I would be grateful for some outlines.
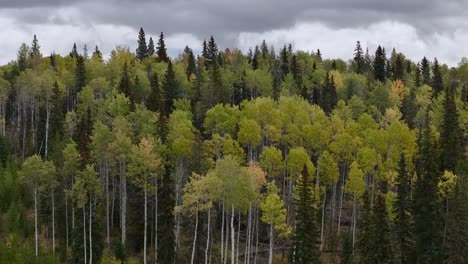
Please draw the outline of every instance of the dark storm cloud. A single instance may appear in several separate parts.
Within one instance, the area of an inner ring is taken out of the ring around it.
[[[214,34],[221,38],[227,38],[232,35],[241,32],[259,32],[289,27],[298,22],[319,21],[336,28],[345,27],[358,27],[373,22],[384,20],[396,20],[416,26],[421,32],[427,32],[431,30],[450,30],[449,25],[445,25],[443,19],[448,16],[454,17],[466,15],[467,1],[407,0],[380,1],[370,0],[308,0],[288,1],[280,0],[179,0],[140,0],[134,1],[124,0],[82,1],[56,0],[27,0],[23,1],[7,0],[0,2],[0,8],[8,8],[10,12],[21,18],[21,22],[32,23],[46,22],[59,23],[67,23],[58,19],[51,19],[49,15],[57,7],[79,9],[83,20],[98,23],[117,24],[130,26],[136,28],[142,26],[149,32],[154,34],[160,31],[164,31],[171,34],[191,32],[201,38]]]
[[[428,48],[443,43],[450,43],[453,38],[461,41],[460,35],[465,34],[468,28],[468,1],[460,0],[338,0],[299,0],[295,1],[275,0],[96,0],[73,1],[66,0],[0,0],[0,20],[5,19],[14,29],[3,29],[4,35],[21,31],[23,42],[26,36],[36,33],[42,36],[55,36],[52,31],[65,28],[81,34],[87,33],[87,40],[76,40],[77,36],[70,36],[67,42],[90,43],[92,38],[97,38],[101,42],[105,41],[105,36],[120,34],[118,38],[108,39],[106,48],[112,48],[108,42],[112,41],[133,47],[136,33],[139,28],[143,27],[148,36],[155,38],[162,31],[168,36],[174,36],[177,45],[184,45],[184,37],[190,38],[191,43],[197,43],[214,35],[220,48],[233,47],[239,44],[240,36],[244,36],[243,48],[257,44],[258,37],[269,39],[269,32],[282,32],[278,38],[293,42],[288,32],[296,32],[296,38],[302,34],[313,34],[314,30],[323,30],[319,28],[301,27],[301,33],[293,30],[302,24],[320,24],[330,31],[357,30],[357,32],[369,30],[372,25],[389,22],[410,26],[405,33],[410,34],[401,38],[418,40]],[[375,43],[379,41],[384,42],[388,39],[384,33],[378,40],[371,38],[363,41]],[[330,34],[335,37],[328,42],[341,41],[341,34]],[[246,33],[258,34],[255,36],[244,37]],[[452,51],[451,60],[457,55]],[[51,49],[65,49],[62,47],[53,47]],[[354,43],[356,37],[349,37]],[[379,32],[373,27],[373,32]],[[439,39],[440,34],[445,38]],[[401,37],[395,35],[396,40]],[[178,51],[184,47],[177,47]],[[66,45],[60,43],[54,45]]]

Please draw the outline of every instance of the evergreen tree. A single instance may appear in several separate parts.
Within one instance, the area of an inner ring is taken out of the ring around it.
[[[421,62],[421,66],[422,84],[423,84],[430,85],[428,86],[432,85],[430,71],[430,66],[428,60],[424,57]]]
[[[164,113],[168,115],[173,111],[174,105],[174,100],[178,99],[180,95],[179,89],[179,85],[176,79],[174,70],[173,69],[172,62],[168,60],[168,65],[166,73],[162,84],[163,98],[164,105],[165,109],[164,108]]]
[[[85,60],[89,59],[87,46],[85,43],[83,50],[83,56]]]
[[[285,44],[283,48],[280,52],[280,58],[281,64],[280,68],[282,73],[282,79],[283,81],[285,77],[289,72],[289,59],[286,46]]]
[[[420,128],[419,145],[419,157],[416,168],[417,173],[417,177],[414,194],[414,216],[415,226],[414,230],[416,263],[441,263],[442,249],[442,231],[443,225],[441,219],[441,211],[440,202],[438,198],[438,184],[440,176],[437,154],[437,150],[434,141],[430,126],[429,114],[427,109],[426,114],[426,123],[423,132]]]
[[[218,49],[213,36],[211,36],[207,46],[207,57],[206,57],[209,64],[209,65],[213,65],[213,64],[216,60],[218,53]]]
[[[78,59],[79,54],[77,50],[76,42],[75,44],[74,42],[72,50],[70,54],[71,57],[76,59],[77,57]]]
[[[97,45],[96,44],[95,49],[92,55],[92,58],[102,62],[102,54]]]
[[[148,52],[148,56],[150,57],[154,55],[155,53],[155,49],[154,42],[151,36],[149,39],[149,41],[147,50]]]
[[[130,76],[128,64],[125,60],[121,73],[121,75],[120,80],[118,85],[119,91],[125,95],[129,100],[132,106],[131,107],[133,110],[134,104],[134,97],[133,90],[131,86]]]
[[[360,41],[357,41],[355,50],[354,55],[354,60],[356,67],[356,73],[361,74],[363,73],[364,63],[363,51],[361,46]]]
[[[174,216],[173,212],[175,203],[174,196],[174,183],[171,175],[172,169],[169,165],[165,165],[165,173],[158,193],[160,204],[159,202],[158,236],[158,253],[157,258],[159,263],[166,263],[170,264],[175,262],[175,249]]]
[[[191,76],[191,75],[196,73],[196,64],[195,57],[192,50],[187,45],[186,49],[187,59],[187,65],[186,72],[187,80],[190,80]]]
[[[321,106],[325,113],[330,114],[334,108],[337,104],[338,100],[336,88],[334,80],[333,75],[329,74],[327,74],[324,85],[322,91],[322,95],[321,100],[319,100]]]
[[[410,60],[407,60],[406,65],[406,72],[407,74],[411,74],[412,72],[412,64]]]
[[[331,69],[332,70],[337,70],[336,60],[332,60]]]
[[[421,82],[421,71],[419,61],[416,66],[415,77],[415,85],[417,88],[421,86],[422,85]]]
[[[343,239],[343,244],[342,248],[341,261],[340,263],[345,264],[353,264],[354,262],[353,253],[352,240],[349,234],[347,234]]]
[[[31,52],[30,56],[33,58],[37,56],[41,56],[40,53],[40,46],[38,42],[38,40],[35,34],[34,33],[33,40],[31,46]]]
[[[370,258],[368,263],[394,263],[395,256],[394,256],[392,240],[392,235],[390,227],[390,221],[388,213],[384,196],[381,194],[377,194],[373,207],[370,220],[370,235],[369,233],[370,240],[368,241],[371,251]]]
[[[162,95],[159,83],[158,76],[156,72],[154,72],[151,76],[150,80],[151,90],[146,105],[149,111],[150,110],[155,112],[160,111],[161,111],[161,105]]]
[[[409,90],[410,90],[409,94],[405,94],[404,98],[403,96],[402,104],[401,108],[402,116],[409,128],[414,128],[414,124],[417,112],[416,99],[416,95],[415,88],[410,87]]]
[[[138,46],[136,50],[136,58],[141,61],[147,58],[148,56],[148,48],[146,42],[146,36],[144,31],[143,28],[140,28],[138,39]]]
[[[398,54],[394,63],[393,72],[393,79],[396,80],[403,80],[404,74],[404,70],[403,61],[400,54]]]
[[[302,87],[302,74],[300,66],[297,60],[297,59],[296,55],[293,55],[291,59],[291,64],[290,69],[291,67],[291,72],[295,81],[296,85],[296,91],[301,91]]]
[[[259,66],[258,62],[258,58],[260,53],[259,48],[258,46],[255,46],[254,52],[252,60],[252,68],[255,70],[257,70]]]
[[[369,193],[366,189],[362,197],[362,207],[360,215],[359,224],[359,230],[357,244],[357,250],[359,258],[358,259],[358,263],[371,263],[371,256],[373,253],[373,249],[371,243],[371,205]]]
[[[161,32],[157,47],[157,51],[158,61],[162,62],[166,62],[166,63],[170,61],[168,56],[164,39],[164,35],[163,32]]]
[[[455,92],[456,84],[454,80],[453,88],[446,89],[443,105],[443,118],[440,130],[440,143],[441,151],[440,155],[441,167],[441,171],[447,170],[454,172],[456,171],[459,160],[463,159],[464,150],[463,133],[459,124],[459,115],[455,100]]]
[[[322,61],[322,55],[319,48],[318,50],[317,48],[316,56],[318,57],[319,61],[320,64]]]
[[[84,62],[84,58],[80,55],[79,54],[76,58],[75,80],[75,88],[69,95],[68,110],[70,111],[74,111],[77,103],[77,95],[83,88],[86,84],[86,71]]]
[[[402,153],[399,163],[399,170],[396,179],[396,198],[393,204],[395,219],[394,225],[397,250],[397,256],[399,260],[399,263],[414,263],[414,244],[412,232],[412,219],[411,210],[412,206],[411,201],[411,178],[407,170],[406,159]]]
[[[444,87],[442,74],[441,74],[440,70],[440,66],[438,62],[437,58],[434,59],[434,64],[432,70],[433,72],[432,83],[431,85],[433,89],[433,97],[436,97],[439,93],[443,91]]]
[[[207,40],[204,40],[202,46],[202,56],[206,59],[207,59],[209,55],[208,54],[208,47],[206,41]]]
[[[383,83],[385,83],[386,69],[385,71],[386,62],[386,58],[384,49],[379,45],[375,53],[375,56],[373,64],[374,74],[374,78],[379,81]]]
[[[320,253],[319,249],[320,241],[320,236],[318,226],[318,221],[317,202],[314,197],[314,183],[313,183],[306,166],[305,165],[301,176],[298,180],[294,194],[294,203],[296,207],[296,212],[294,234],[292,239],[291,256],[292,263],[300,263],[304,264],[315,263],[320,263]]]
[[[261,46],[261,50],[262,58],[265,59],[266,59],[269,53],[268,47],[265,40],[263,40]]]

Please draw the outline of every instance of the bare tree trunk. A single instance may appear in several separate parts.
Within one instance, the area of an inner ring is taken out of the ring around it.
[[[94,263],[91,261],[93,260],[92,257],[93,253],[92,248],[92,199],[90,196],[89,203],[89,264],[90,264]]]
[[[238,259],[239,251],[239,244],[240,236],[241,220],[241,213],[239,210],[238,226],[237,231],[238,229],[237,234],[236,251],[236,264],[240,263],[239,262],[239,257]]]
[[[235,213],[234,209],[234,205],[232,205],[231,208],[231,264],[234,264],[235,262],[235,234],[234,221]]]
[[[52,222],[52,227],[53,235],[52,233],[53,247],[53,253],[55,256],[55,203],[54,194],[54,190],[52,190]]]
[[[143,256],[144,264],[148,263],[147,262],[147,194],[146,181],[145,179],[144,186],[144,249]]]
[[[323,249],[324,243],[324,227],[325,215],[326,209],[325,211],[326,203],[326,186],[325,188],[323,202],[322,207],[322,211],[321,228],[321,238],[320,251],[324,250]]]
[[[66,212],[65,216],[66,224],[66,244],[65,251],[66,261],[68,261],[68,255],[69,237],[69,230],[68,207],[68,198],[65,194],[65,204]]]
[[[194,235],[192,251],[191,260],[191,264],[193,264],[194,263],[195,253],[197,239],[198,223],[198,204],[197,206],[197,211],[195,215],[196,217],[195,222],[195,226]]]
[[[270,234],[269,253],[269,259],[268,263],[271,264],[273,263],[273,242],[274,244],[273,237],[273,222],[271,222],[270,225],[270,229],[269,236]]]
[[[87,248],[86,231],[86,206],[83,206],[83,237],[84,245],[83,243],[84,253],[84,263],[86,264],[87,262]],[[90,264],[92,264],[91,262]]]
[[[157,264],[157,260],[158,252],[157,250],[158,246],[158,189],[157,180],[155,177],[155,249],[154,247],[155,253],[155,263]]]
[[[356,194],[354,195],[353,208],[353,227],[352,236],[353,234],[352,243],[352,251],[354,255],[355,236],[356,224],[357,217],[356,198]]]
[[[207,241],[205,251],[205,264],[208,264],[208,252],[210,241],[210,234],[211,230],[210,229],[211,219],[210,210],[211,212],[211,207],[208,207],[208,214],[207,233]]]
[[[258,207],[256,207],[255,210],[255,222],[256,228],[255,226],[256,236],[256,240],[255,255],[254,262],[255,264],[257,263],[258,247],[259,242],[258,233],[259,233],[258,229],[259,218],[258,211]]]
[[[340,234],[341,222],[342,207],[344,194],[344,190],[345,189],[341,188],[340,201],[339,209],[338,222],[337,232],[338,236]],[[342,183],[342,185],[344,185],[345,179],[345,169],[343,169],[342,178],[341,177]]]
[[[44,154],[46,160],[48,156],[48,146],[49,128],[50,112],[50,108],[49,101],[47,98],[46,116],[45,133],[45,152]]]
[[[109,173],[108,162],[106,159],[105,164],[105,173],[106,191],[106,233],[107,233],[106,237],[107,245],[107,249],[111,248],[110,247],[110,222],[109,215],[110,217],[109,210]]]
[[[250,241],[251,231],[251,211],[252,207],[250,203],[249,205],[248,217],[247,224],[247,229],[246,246],[244,256],[244,263],[248,263],[249,262],[248,258],[249,260]]]
[[[37,205],[37,187],[35,187],[33,191],[34,193],[34,209],[35,227],[35,256],[38,257],[38,220],[37,216],[38,212]]]
[[[225,221],[224,206],[224,202],[223,200],[222,207],[222,215],[221,232],[221,263],[223,263],[224,255],[224,246],[223,248],[224,240],[224,225]]]

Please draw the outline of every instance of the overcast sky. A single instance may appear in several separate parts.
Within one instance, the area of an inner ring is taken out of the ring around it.
[[[291,43],[295,49],[308,50],[320,49],[324,57],[350,59],[356,42],[359,41],[373,53],[377,45],[381,44],[389,51],[394,47],[412,59],[419,60],[424,56],[436,57],[442,62],[454,66],[460,61],[461,57],[468,56],[468,1],[462,0],[302,0],[291,1],[279,0],[98,0],[71,1],[66,0],[0,0],[0,65],[16,58],[16,53],[22,42],[30,44],[33,34],[37,34],[42,52],[47,55],[53,51],[62,54],[67,54],[75,41],[80,49],[87,43],[89,50],[96,45],[107,55],[117,44],[128,46],[134,52],[139,28],[143,27],[148,37],[152,36],[156,42],[160,31],[165,33],[167,46],[172,56],[179,54],[187,44],[198,52],[204,38],[214,35],[220,49],[237,47],[245,51],[265,39],[269,45],[274,45],[277,49],[285,43]]]

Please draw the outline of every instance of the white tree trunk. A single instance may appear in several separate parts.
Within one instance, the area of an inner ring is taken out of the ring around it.
[[[82,210],[83,210],[83,237],[84,245],[83,243],[84,253],[84,263],[86,264],[87,262],[87,248],[86,231],[86,206],[84,206]]]
[[[269,262],[267,263],[272,264],[273,262],[273,246],[274,242],[273,237],[273,222],[271,222],[270,225],[270,235],[269,252]]]
[[[205,264],[208,264],[208,251],[210,243],[210,231],[211,217],[210,215],[211,207],[208,207],[208,214],[207,233],[207,241],[205,251]]]
[[[353,221],[352,242],[352,250],[354,256],[355,235],[356,225],[357,216],[356,199],[356,194],[354,195],[353,208]]]
[[[90,196],[89,203],[89,264],[90,264],[94,263],[92,261],[93,250],[92,252],[92,200]]]
[[[231,264],[234,264],[235,262],[235,236],[234,219],[235,213],[234,209],[234,205],[232,205],[231,208]]]
[[[55,203],[54,194],[54,190],[52,190],[52,222],[52,233],[53,249],[53,253],[55,256]]]
[[[35,227],[35,256],[38,257],[38,220],[37,216],[38,212],[37,205],[37,187],[33,189],[34,195],[34,209]]]
[[[157,264],[157,259],[158,237],[158,192],[157,179],[155,179],[155,249],[154,247],[155,253],[155,264]]]
[[[323,201],[322,208],[321,231],[321,238],[320,251],[324,250],[323,249],[324,241],[324,224],[325,218],[326,196],[326,187],[325,189]]]
[[[147,193],[146,182],[145,180],[144,187],[144,250],[143,254],[144,264],[148,263],[147,262]]]
[[[106,191],[106,237],[107,247],[109,250],[110,246],[110,226],[109,215],[110,217],[109,208],[109,175],[108,162],[106,159],[105,164],[105,173]]]
[[[44,154],[46,160],[48,156],[48,146],[49,128],[50,112],[50,108],[49,101],[47,98],[46,116],[45,133],[45,152]]]
[[[238,226],[237,231],[238,229],[237,233],[236,250],[236,255],[235,260],[236,258],[236,264],[240,263],[239,262],[239,256],[238,258],[239,252],[239,244],[240,236],[241,220],[241,213],[239,210]]]
[[[248,263],[249,255],[250,244],[251,228],[251,211],[252,207],[250,203],[249,205],[248,218],[247,223],[247,227],[246,244],[244,255],[244,263]]]
[[[194,235],[192,251],[191,260],[191,264],[195,263],[194,262],[195,252],[197,239],[198,223],[198,204],[197,206],[197,211],[195,216],[196,216],[195,222],[195,226]]]
[[[69,237],[69,230],[68,207],[68,198],[65,194],[65,204],[66,212],[65,216],[66,224],[66,247],[65,249],[66,261],[68,261],[68,255]]]
[[[224,255],[224,246],[223,248],[224,240],[224,225],[225,221],[224,206],[224,202],[223,200],[222,207],[222,212],[221,210],[222,215],[221,232],[221,262],[219,263],[223,263]]]

